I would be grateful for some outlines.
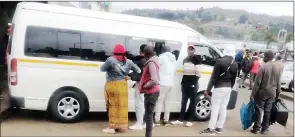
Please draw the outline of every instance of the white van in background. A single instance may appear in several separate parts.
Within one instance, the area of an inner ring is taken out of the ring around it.
[[[111,56],[114,44],[120,43],[125,46],[128,58],[134,61],[138,59],[140,45],[145,44],[153,45],[159,52],[163,46],[169,46],[177,58],[177,68],[171,103],[172,104],[171,112],[180,112],[181,100],[181,89],[180,84],[182,77],[182,61],[187,55],[187,48],[188,44],[194,44],[196,48],[196,54],[201,55],[203,64],[202,77],[199,82],[199,87],[197,103],[196,116],[197,120],[206,120],[210,117],[211,109],[210,98],[203,96],[203,92],[206,88],[216,60],[222,56],[222,53],[215,47],[203,36],[189,27],[173,22],[149,18],[87,10],[60,6],[26,2],[18,4],[12,22],[12,29],[9,40],[8,55],[9,88],[13,105],[24,109],[48,111],[58,120],[64,122],[74,122],[80,120],[85,113],[97,111],[106,112],[104,95],[105,73],[101,72],[99,68],[109,56]],[[129,111],[134,111],[134,90],[131,85],[132,83],[130,80],[129,91]]]

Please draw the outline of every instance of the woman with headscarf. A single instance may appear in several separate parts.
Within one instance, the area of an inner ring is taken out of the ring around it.
[[[130,78],[127,76],[130,70],[133,70],[134,72],[141,73],[141,69],[130,60],[127,59],[125,55],[125,49],[121,44],[117,44],[114,48],[112,56],[108,58],[105,62],[101,67],[101,71],[106,73],[106,77],[107,81],[105,85],[105,96],[106,106],[108,114],[109,120],[108,128],[102,130],[104,131],[102,132],[114,134],[118,131],[126,130],[128,127],[128,89],[127,82]]]

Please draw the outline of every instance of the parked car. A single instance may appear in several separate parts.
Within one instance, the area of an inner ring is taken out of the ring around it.
[[[282,89],[286,89],[292,92],[294,92],[294,78],[293,74],[294,72],[294,68],[293,63],[286,63],[285,66],[281,79],[281,87]]]

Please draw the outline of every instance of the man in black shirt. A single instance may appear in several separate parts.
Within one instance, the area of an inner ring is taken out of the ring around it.
[[[198,81],[201,76],[201,67],[200,69],[201,62],[199,56],[195,55],[195,49],[194,45],[190,45],[188,48],[188,57],[185,58],[183,62],[183,76],[181,84],[182,88],[182,96],[181,107],[181,111],[180,115],[179,120],[171,122],[173,124],[183,124],[184,117],[186,110],[187,103],[188,99],[190,99],[190,103],[189,107],[191,110],[189,116],[188,121],[186,124],[187,128],[188,127],[192,126],[192,121],[194,120],[196,109],[196,95],[198,88]]]
[[[211,104],[212,104],[211,115],[208,127],[207,129],[201,132],[201,134],[209,134],[211,135],[217,133],[222,133],[222,131],[226,117],[227,106],[229,101],[233,85],[234,86],[238,68],[238,64],[236,63],[234,58],[235,54],[235,47],[231,46],[227,46],[224,50],[223,52],[225,56],[218,60],[217,61],[214,67],[211,78],[208,85],[207,90],[205,93],[206,97],[210,91],[211,93],[211,91],[214,86],[214,89],[212,93]]]

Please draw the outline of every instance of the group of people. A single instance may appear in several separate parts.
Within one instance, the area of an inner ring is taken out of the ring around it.
[[[164,46],[161,54],[157,56],[153,47],[145,44],[140,46],[140,55],[142,58],[137,62],[133,62],[126,58],[125,49],[123,45],[117,44],[114,48],[112,56],[108,58],[101,67],[101,71],[106,72],[105,98],[109,121],[108,127],[102,130],[106,133],[115,133],[128,130],[128,92],[127,80],[135,81],[135,93],[134,97],[135,101],[135,109],[137,122],[133,125],[129,127],[132,130],[140,130],[146,128],[145,137],[152,137],[152,130],[155,125],[181,124],[187,127],[192,126],[196,110],[196,94],[198,90],[198,82],[201,76],[201,57],[195,54],[195,45],[189,45],[187,49],[188,56],[183,61],[183,77],[181,82],[182,94],[180,116],[178,120],[169,123],[170,112],[169,109],[169,102],[174,82],[174,76],[176,69],[176,61],[175,57],[170,51],[169,47]],[[279,80],[282,72],[282,65],[277,62],[270,62],[275,55],[270,51],[265,52],[264,60],[265,64],[261,67],[255,56],[251,58],[249,52],[246,52],[245,57],[241,60],[237,59],[238,56],[235,53],[235,47],[228,46],[223,50],[224,56],[216,61],[206,92],[203,94],[206,96],[211,96],[211,105],[212,103],[211,115],[208,128],[199,133],[204,134],[209,134],[222,133],[226,117],[227,106],[230,99],[232,88],[235,84],[236,78],[239,74],[239,70],[243,69],[243,78],[246,78],[250,72],[252,76],[253,90],[250,99],[255,99],[256,119],[255,124],[251,132],[256,133],[260,130],[262,122],[262,133],[268,131],[270,109],[273,102],[279,96],[280,88]],[[189,115],[188,120],[184,123],[185,112],[189,110]],[[161,111],[164,107],[164,120],[160,121]],[[189,109],[186,110],[188,100],[190,100]],[[261,121],[263,112],[264,111],[263,122]],[[134,72],[129,73],[130,69]],[[155,117],[155,123],[152,121]]]
[[[282,73],[284,68],[284,64],[282,62],[282,56],[278,54],[276,55],[271,51],[267,51],[264,53],[263,62],[259,61],[258,53],[254,53],[252,57],[250,56],[250,52],[251,51],[247,50],[243,53],[242,51],[236,54],[235,59],[238,64],[238,76],[241,69],[243,73],[239,84],[239,88],[245,88],[245,81],[250,73],[250,81],[249,90],[252,90],[251,99],[254,99],[255,105],[255,116],[256,122],[254,123],[253,130],[250,131],[255,134],[260,132],[263,134],[268,132],[269,127],[270,123],[270,117],[272,106],[276,99],[278,99],[280,94],[281,89],[281,85],[280,81]]]
[[[140,46],[140,54],[142,58],[137,62],[133,62],[126,58],[125,49],[123,45],[117,44],[114,48],[112,56],[107,59],[101,67],[101,71],[106,72],[105,98],[109,121],[108,128],[103,129],[103,132],[108,133],[115,133],[126,130],[128,127],[128,93],[127,80],[131,80],[136,82],[134,86],[135,90],[135,109],[137,122],[128,128],[132,130],[140,130],[146,128],[146,137],[152,137],[152,130],[155,125],[166,125],[170,124],[169,119],[170,115],[169,106],[169,102],[174,82],[174,77],[176,69],[176,58],[170,51],[169,47],[165,46],[162,49],[162,53],[157,56],[153,47],[145,44]],[[229,47],[224,50],[225,56],[216,63],[207,91],[204,95],[209,95],[213,87],[214,87],[212,98],[212,112],[209,124],[209,128],[200,133],[204,134],[207,133],[211,134],[216,132],[221,133],[226,117],[226,107],[230,97],[231,89],[235,82],[238,66],[234,61],[235,52],[234,47]],[[193,125],[192,121],[194,120],[196,109],[196,94],[198,90],[198,82],[201,76],[201,57],[195,54],[195,45],[189,45],[187,49],[188,56],[183,61],[183,77],[181,83],[182,93],[182,97],[180,115],[179,119],[171,122],[172,125],[183,124],[186,111],[189,111],[188,121],[185,122],[185,126],[190,127]],[[162,108],[164,108],[164,119],[162,122],[160,119]],[[185,110],[189,99],[190,100],[189,109]],[[153,121],[154,112],[155,114],[155,124]],[[134,72],[129,73],[130,69]]]

